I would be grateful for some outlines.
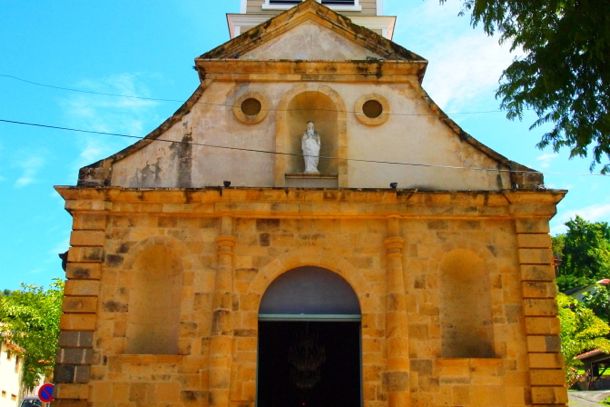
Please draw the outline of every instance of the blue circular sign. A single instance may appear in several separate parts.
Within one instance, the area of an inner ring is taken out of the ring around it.
[[[54,400],[53,395],[54,385],[50,383],[46,383],[40,387],[38,391],[38,395],[39,399],[43,402],[51,402]]]

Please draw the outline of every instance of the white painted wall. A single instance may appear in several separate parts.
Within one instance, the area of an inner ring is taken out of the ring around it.
[[[162,135],[163,140],[180,141],[188,132],[193,137],[191,187],[220,186],[224,180],[230,180],[233,186],[275,187],[274,169],[275,158],[273,154],[213,148],[217,146],[274,152],[276,147],[276,128],[301,128],[297,126],[276,126],[283,107],[280,102],[295,89],[314,91],[324,87],[331,89],[342,101],[346,108],[347,152],[343,158],[414,164],[410,165],[379,164],[350,161],[347,167],[347,182],[342,185],[352,188],[388,188],[389,182],[397,182],[400,188],[414,188],[438,190],[496,190],[510,188],[509,174],[496,172],[497,162],[462,139],[440,119],[425,100],[417,78],[413,77],[408,83],[382,84],[357,82],[351,83],[329,81],[325,82],[215,82],[210,85],[188,115]],[[268,60],[272,59],[343,60],[363,59],[370,51],[327,29],[310,22],[305,23],[243,55],[244,59]],[[112,173],[112,185],[128,187],[177,187],[179,160],[176,143],[154,142],[115,164]],[[253,92],[260,94],[268,101],[269,114],[258,124],[244,124],[234,116],[232,107],[240,96]],[[356,117],[357,101],[362,97],[373,93],[381,95],[388,101],[390,116],[384,124],[373,126],[362,124]],[[155,180],[141,181],[142,172],[154,173]],[[321,134],[322,143],[331,138],[337,134]],[[322,42],[310,40],[315,31]],[[302,132],[282,136],[301,137]],[[300,153],[300,151],[283,151],[279,153]],[[462,168],[491,169],[487,171]]]
[[[0,360],[0,407],[14,407],[18,406],[20,395],[21,386],[20,385],[23,359],[10,351],[6,343],[1,343]]]

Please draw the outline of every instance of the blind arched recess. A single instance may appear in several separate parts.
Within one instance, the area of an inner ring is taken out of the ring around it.
[[[279,277],[269,286],[262,299],[259,314],[259,319],[344,319],[359,320],[361,312],[358,298],[349,284],[340,276],[327,270],[317,267],[301,267],[285,273]]]

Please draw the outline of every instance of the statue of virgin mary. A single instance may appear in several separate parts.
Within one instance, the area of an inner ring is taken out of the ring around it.
[[[315,131],[315,126],[313,121],[308,121],[306,129],[302,137],[301,144],[305,167],[304,172],[306,174],[319,174],[318,168],[320,149],[320,137],[317,131]]]

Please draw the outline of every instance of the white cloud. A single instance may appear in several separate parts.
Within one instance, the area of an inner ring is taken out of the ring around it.
[[[536,159],[540,168],[545,169],[550,167],[553,160],[554,161],[559,155],[556,153],[544,153],[536,157]]]
[[[44,158],[39,154],[34,154],[36,155],[31,155],[22,160],[19,160],[15,165],[20,169],[21,175],[15,180],[14,186],[18,188],[22,188],[30,185],[34,183],[38,180],[38,174],[45,162]]]
[[[53,257],[53,256],[57,256],[58,254],[66,252],[70,247],[70,245],[69,238],[64,238],[49,249],[48,254],[52,256],[51,257],[50,260],[59,262],[61,260],[57,257]]]
[[[460,111],[468,104],[474,101],[481,95],[494,91],[503,69],[511,63],[512,57],[508,51],[496,43],[495,39],[475,33],[471,33],[456,38],[451,41],[444,41],[434,48],[430,55],[430,63],[426,81],[424,85],[433,99],[442,107],[447,110]]]
[[[496,38],[487,36],[480,28],[474,29],[469,25],[469,16],[458,16],[462,1],[448,1],[444,6],[433,0],[428,0],[415,7],[391,10],[399,16],[398,29],[394,37],[395,41],[420,54],[430,61],[423,85],[435,102],[445,110],[459,113],[469,104],[475,103],[480,96],[488,97],[494,93],[503,70],[512,62],[515,55],[510,53],[509,44],[499,45]]]
[[[152,125],[155,118],[154,110],[160,104],[156,101],[117,96],[84,94],[76,94],[62,101],[62,105],[69,124],[74,127],[95,131],[126,134],[136,136],[144,136],[147,127]],[[75,87],[90,91],[116,95],[148,97],[149,93],[148,89],[142,82],[139,74],[122,73],[97,80],[85,79],[77,83]],[[72,173],[82,167],[90,164],[109,155],[134,142],[135,140],[101,135],[81,135],[79,143],[80,152],[78,158],[69,168]]]
[[[118,150],[116,143],[111,142],[90,137],[87,137],[81,144],[81,150],[78,157],[72,166],[73,173],[77,173],[80,168],[93,163],[112,154]]]
[[[564,224],[571,219],[575,218],[577,215],[590,222],[601,221],[606,221],[610,216],[610,204],[594,204],[578,209],[565,211],[557,218],[552,220],[553,226],[551,229],[552,234],[563,233],[567,230]]]

